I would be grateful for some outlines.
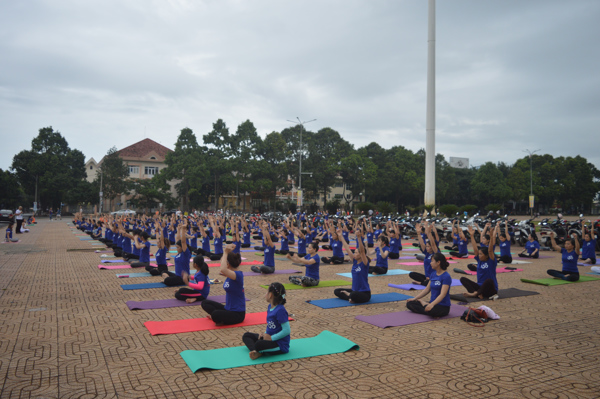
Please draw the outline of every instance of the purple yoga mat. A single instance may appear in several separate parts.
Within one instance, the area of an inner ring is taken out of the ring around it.
[[[288,274],[301,273],[301,271],[290,269],[285,269],[283,270],[275,270],[274,273],[270,273],[272,274]],[[243,274],[245,276],[252,276],[267,275],[269,274],[257,273],[250,271],[244,271]]]
[[[173,298],[169,299],[146,301],[127,301],[126,304],[130,310],[142,310],[157,309],[177,307],[192,306],[196,306],[201,304],[201,301],[197,301],[192,303],[189,303]],[[225,295],[219,295],[217,296],[210,296],[206,299],[221,303],[225,303]],[[246,299],[247,302],[250,299]]]
[[[396,288],[404,290],[422,290],[426,288],[425,286],[414,284],[395,284],[389,283],[388,285],[389,287]],[[456,286],[461,286],[460,280],[454,279],[452,279],[451,287]]]
[[[407,310],[408,311],[395,312],[369,316],[364,316],[360,315],[355,317],[356,319],[381,328],[404,326],[405,325],[427,322],[437,320],[432,317],[411,312]],[[456,305],[451,305],[450,312],[447,316],[440,318],[441,319],[453,318],[461,316],[467,307]]]
[[[415,259],[415,256],[401,256],[397,259]]]

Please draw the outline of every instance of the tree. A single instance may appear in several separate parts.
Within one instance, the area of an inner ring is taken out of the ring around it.
[[[70,148],[65,138],[51,127],[40,128],[38,136],[33,139],[31,149],[22,151],[14,156],[10,170],[14,170],[21,185],[29,197],[35,200],[36,188],[38,201],[48,207],[58,207],[62,202],[66,202],[69,191],[79,184],[86,176],[84,155],[78,150]]]
[[[344,190],[343,197],[347,204],[348,205],[359,195],[376,180],[377,176],[377,166],[368,157],[362,156],[359,152],[355,152],[342,159],[340,163],[340,174],[344,182]],[[352,195],[346,195],[346,189],[348,186],[352,187]]]
[[[478,169],[471,183],[472,191],[479,200],[481,207],[491,203],[503,203],[511,197],[512,191],[506,182],[502,173],[495,164],[491,162],[487,162]]]
[[[20,185],[16,175],[8,170],[4,171],[0,168],[0,205],[1,209],[16,209],[22,202],[24,198],[24,193]]]
[[[130,201],[136,208],[143,208],[146,214],[151,208],[157,208],[159,203],[164,203],[167,209],[174,207],[175,202],[172,198],[167,186],[165,187],[158,182],[159,178],[157,174],[151,179],[136,179],[132,180],[132,187],[134,194]]]
[[[190,206],[198,206],[202,200],[202,197],[199,189],[208,177],[205,152],[199,145],[196,137],[192,130],[184,127],[181,131],[176,142],[174,151],[167,154],[165,160],[167,167],[163,177],[161,177],[164,181],[176,179],[181,180],[175,187],[184,210],[189,210]],[[159,179],[155,180],[156,185]]]
[[[103,193],[103,198],[106,198],[110,205],[105,208],[108,209],[112,209],[112,201],[117,195],[129,194],[130,181],[129,180],[129,170],[128,166],[119,155],[115,146],[108,150],[107,154],[100,163],[100,166],[97,171],[96,182],[99,183],[101,182],[100,189]]]

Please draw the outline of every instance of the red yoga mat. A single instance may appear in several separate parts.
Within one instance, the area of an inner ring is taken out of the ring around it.
[[[181,333],[219,329],[266,324],[267,312],[260,312],[258,313],[247,313],[243,322],[238,324],[218,326],[211,320],[206,317],[202,318],[167,321],[148,321],[144,323],[145,326],[152,335],[174,334]],[[290,317],[290,321],[295,320]]]
[[[248,262],[242,262],[241,261],[240,266],[247,265],[262,265],[263,263],[264,262],[256,261],[250,261]],[[220,263],[207,263],[208,267],[219,267],[220,265]]]

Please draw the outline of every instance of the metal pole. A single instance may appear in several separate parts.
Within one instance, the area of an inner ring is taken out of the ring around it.
[[[536,151],[531,151],[527,149],[523,151],[529,154],[530,162],[530,197],[533,196],[533,192],[532,175],[532,157],[536,152],[540,151],[540,149],[534,150]],[[530,212],[532,218],[533,216],[533,207],[530,207]]]
[[[102,214],[103,200],[103,172],[102,168],[100,168],[101,174],[100,195],[100,206],[99,213]]]
[[[426,148],[425,171],[425,180],[424,201],[425,205],[435,205],[435,0],[429,0],[428,27],[428,55],[427,78],[427,99],[426,122]]]
[[[315,119],[303,122],[301,121],[299,117],[297,117],[298,123],[300,126],[300,132],[299,165],[299,181],[297,195],[297,199],[299,199],[302,194],[301,189],[301,184],[302,178],[301,180],[302,172],[302,153],[303,149],[302,142],[302,137],[303,125],[317,120]],[[300,228],[300,220],[298,220],[298,228]],[[297,123],[294,121],[288,120],[288,122]]]

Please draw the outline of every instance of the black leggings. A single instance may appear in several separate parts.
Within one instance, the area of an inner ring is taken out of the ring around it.
[[[133,268],[142,267],[149,267],[150,263],[148,262],[134,262],[129,265]]]
[[[387,274],[388,268],[386,268],[378,266],[369,266],[369,270],[368,273],[371,274]]]
[[[334,290],[334,295],[341,299],[348,300],[352,300],[353,303],[363,303],[368,302],[371,298],[371,291],[352,291],[351,289],[339,288]]]
[[[321,261],[327,264],[341,264],[344,262],[344,258],[343,257],[339,257],[334,256],[330,257],[325,257],[321,258]]]
[[[494,283],[492,279],[488,279],[484,281],[484,282],[481,286],[478,284],[465,277],[461,277],[460,280],[461,283],[467,290],[470,293],[476,292],[478,296],[481,295],[485,299],[487,299],[498,293],[495,287]]]
[[[409,278],[420,283],[421,285],[426,286],[427,286],[429,282],[429,278],[427,277],[423,274],[415,272],[410,272],[409,274]]]
[[[241,248],[248,248],[252,245],[248,243],[249,244],[242,243],[241,246]]]
[[[154,276],[158,276],[168,272],[168,268],[167,265],[158,265],[157,267],[147,266],[145,268],[150,274]]]
[[[511,255],[504,255],[504,256],[500,256],[499,261],[506,264],[511,264],[513,260]]]
[[[254,351],[260,352],[266,354],[278,354],[282,353],[276,341],[274,341],[259,339],[259,334],[247,332],[242,336],[242,341],[251,352]]]
[[[461,254],[456,251],[452,251],[448,254],[451,256],[457,258],[468,258],[469,253]]]
[[[539,252],[535,253],[537,254],[531,255],[527,253],[521,253],[518,255],[519,257],[528,258],[532,258],[536,259],[539,258]]]
[[[194,298],[198,301],[202,301],[206,299],[201,294],[194,290],[186,287],[182,288],[180,288],[175,294],[176,299],[184,301],[189,298]]]
[[[419,300],[413,300],[415,301],[410,301],[406,303],[406,308],[415,313],[421,314],[433,317],[443,317],[449,315],[450,306],[436,305],[429,311],[425,311],[425,306],[423,306]]]
[[[183,279],[179,276],[172,272],[166,271],[166,272],[169,276],[164,279],[166,280],[163,281],[165,285],[170,286],[177,286],[184,285]]]
[[[251,271],[255,272],[256,273],[270,274],[274,273],[275,269],[275,267],[265,266],[267,265],[262,265],[259,267],[255,266],[251,266]]]
[[[443,247],[447,250],[452,251],[457,251],[458,249],[458,245],[455,245],[451,246],[447,246]]]
[[[330,245],[324,245],[323,244],[322,249],[328,250],[331,250],[332,249]]]
[[[388,255],[388,258],[391,259],[399,259],[400,254],[398,253],[394,253],[390,252]]]
[[[245,317],[245,312],[237,312],[225,310],[225,305],[214,301],[206,299],[202,301],[201,305],[204,311],[208,313],[216,324],[230,325],[234,324],[238,324],[244,321]]]
[[[211,261],[220,260],[221,260],[221,259],[223,255],[223,253],[219,254],[212,254],[209,256],[208,256]]]
[[[562,280],[574,282],[574,281],[578,281],[580,278],[580,274],[577,272],[565,272],[551,269],[546,272],[550,275],[550,276],[562,279]]]
[[[308,254],[305,253],[297,253],[298,257],[303,258]],[[295,253],[296,252],[290,251],[289,250],[289,254],[293,256]]]
[[[285,255],[289,253],[289,250],[275,250],[275,254],[278,254]]]

